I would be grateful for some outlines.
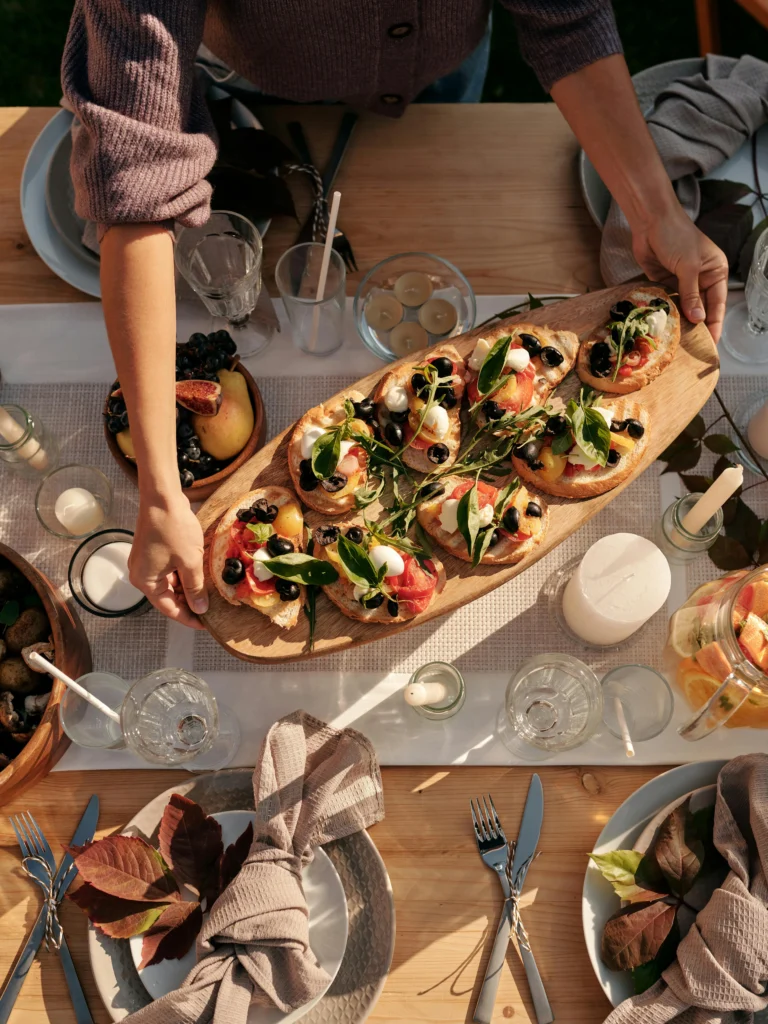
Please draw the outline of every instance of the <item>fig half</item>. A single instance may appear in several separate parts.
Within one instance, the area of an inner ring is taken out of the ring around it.
[[[179,405],[196,415],[205,416],[214,416],[218,412],[222,399],[222,390],[220,384],[212,381],[194,380],[176,382],[176,400]]]

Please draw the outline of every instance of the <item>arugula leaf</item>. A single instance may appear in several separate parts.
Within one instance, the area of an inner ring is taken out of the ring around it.
[[[267,523],[249,523],[245,525],[254,535],[256,541],[260,543],[265,543],[273,533],[273,527]]]
[[[385,479],[383,475],[381,476],[369,476],[367,485],[362,485],[354,490],[355,507],[361,509],[366,507],[371,504],[381,496],[385,485]]]
[[[364,586],[376,589],[379,585],[378,571],[371,561],[364,547],[350,540],[341,533],[337,543],[337,549],[347,577],[352,582],[360,586]]]
[[[346,399],[344,402],[345,415],[345,419],[347,424],[355,417],[354,405],[350,399]]]
[[[480,395],[485,395],[491,390],[502,374],[512,339],[512,335],[507,335],[498,339],[486,356],[480,369],[477,381],[477,388]]]
[[[315,558],[310,555],[300,552],[293,552],[265,561],[264,565],[278,578],[289,580],[293,580],[305,585],[328,585],[338,580],[338,573],[334,566],[327,561]]]
[[[500,491],[498,496],[494,505],[494,522],[500,521],[511,496],[519,489],[520,485],[519,479],[515,478]]]
[[[466,542],[468,553],[473,554],[477,535],[481,527],[479,512],[477,482],[460,498],[456,512],[459,531]]]
[[[311,462],[314,475],[321,480],[329,478],[335,471],[339,461],[343,428],[343,425],[334,428],[321,435],[313,445]]]

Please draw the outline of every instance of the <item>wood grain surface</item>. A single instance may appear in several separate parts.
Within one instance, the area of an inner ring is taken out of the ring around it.
[[[211,604],[202,620],[212,636],[236,658],[264,663],[335,652],[382,638],[448,613],[485,594],[518,575],[601,511],[667,447],[705,403],[719,378],[717,351],[706,328],[683,321],[681,343],[673,362],[654,382],[631,396],[646,407],[651,415],[650,441],[633,474],[607,494],[580,501],[544,496],[550,504],[551,520],[545,540],[517,565],[481,565],[475,569],[436,546],[434,550],[444,563],[449,580],[426,612],[403,624],[371,624],[349,619],[323,595],[318,596],[314,651],[308,651],[309,621],[303,615],[294,629],[281,630],[262,614],[244,605],[232,606],[221,597],[209,575],[207,581]],[[271,484],[291,487],[285,455],[292,428],[287,429],[260,451],[225,482],[198,513],[209,546],[218,520],[241,496],[256,487]],[[611,305],[627,288],[620,287],[594,292],[516,318],[582,334],[605,322]],[[371,393],[381,375],[400,363],[391,363],[354,385],[363,394]],[[483,329],[478,329],[454,341],[460,352],[467,357]],[[579,381],[572,373],[557,393],[568,395],[579,388]],[[311,526],[333,520],[306,509],[306,522]],[[370,518],[376,520],[375,505],[366,510]]]
[[[517,831],[532,769],[520,767],[400,768],[383,768],[386,817],[370,831],[391,876],[396,906],[396,944],[393,964],[382,994],[369,1019],[370,1024],[459,1024],[470,1022],[502,904],[499,882],[478,858],[471,828],[468,799],[490,791],[508,835]],[[558,1024],[601,1024],[610,1009],[592,971],[582,936],[581,891],[588,853],[607,820],[623,800],[662,769],[630,766],[620,768],[537,767],[543,781],[545,809],[539,856],[529,871],[522,912]],[[119,831],[138,810],[163,790],[190,777],[182,771],[139,770],[52,773],[28,794],[4,808],[4,815],[31,809],[55,851],[69,841],[90,795],[98,792],[101,802],[99,836]],[[0,820],[0,979],[7,977],[19,948],[40,907],[39,893],[20,871],[18,847],[5,815]],[[76,1024],[58,957],[43,950],[31,969],[9,1024]],[[524,973],[515,949],[510,948],[501,980],[493,1022],[535,1023]],[[87,955],[85,918],[75,906],[65,901],[60,917],[96,1024],[110,1021],[96,991]]]

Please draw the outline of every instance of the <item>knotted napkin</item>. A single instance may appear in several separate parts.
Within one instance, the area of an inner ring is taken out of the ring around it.
[[[252,998],[287,1013],[318,996],[328,986],[330,978],[317,962],[309,945],[307,908],[302,885],[302,869],[312,860],[312,848],[357,832],[380,820],[384,814],[380,771],[372,746],[362,734],[350,729],[338,731],[299,710],[276,723],[269,731],[259,755],[253,777],[256,816],[254,841],[240,872],[214,904],[197,940],[198,963],[180,987],[127,1018],[134,1024],[245,1024]]]
[[[756,1012],[768,1008],[766,989],[768,982],[768,755],[757,754],[739,757],[728,763],[719,774],[714,825],[714,843],[731,868],[723,885],[716,890],[677,949],[677,960],[663,973],[662,979],[646,992],[624,1001],[607,1019],[606,1024],[732,1024],[749,1024]]]
[[[693,221],[698,217],[700,204],[699,184],[695,175],[706,175],[735,153],[768,119],[768,64],[751,56],[744,56],[739,59],[708,55],[704,72],[672,83],[657,97],[653,112],[647,118],[649,129],[670,178],[674,183],[679,200]],[[628,223],[617,203],[613,200],[603,231],[600,259],[602,277],[607,285],[615,285],[638,277],[643,274],[632,253],[632,237]]]

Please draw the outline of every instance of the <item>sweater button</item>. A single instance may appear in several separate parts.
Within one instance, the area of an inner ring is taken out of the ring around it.
[[[403,102],[403,97],[398,94],[383,94],[380,98],[381,102],[388,105],[394,105],[399,104]]]
[[[413,30],[413,25],[410,23],[404,22],[406,23],[396,23],[389,27],[388,34],[392,39],[399,39],[410,35]]]

